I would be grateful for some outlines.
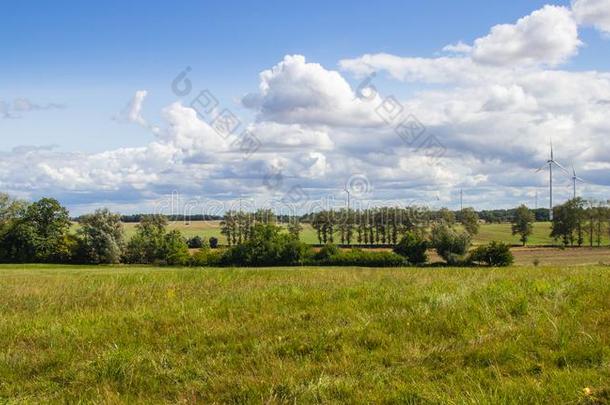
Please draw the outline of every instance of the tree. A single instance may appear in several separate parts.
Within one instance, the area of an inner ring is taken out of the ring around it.
[[[533,233],[533,223],[535,219],[534,214],[530,211],[526,205],[520,205],[515,212],[512,223],[512,235],[520,235],[520,240],[525,247],[530,235]]]
[[[441,208],[438,212],[439,219],[446,224],[450,226],[454,225],[456,221],[455,215],[453,212],[446,208]]]
[[[291,218],[288,224],[288,232],[291,237],[296,240],[299,240],[300,234],[303,228],[298,217],[295,217]]]
[[[131,263],[138,263],[145,264],[154,263],[155,261],[164,259],[164,239],[166,231],[167,220],[164,216],[158,215],[145,215],[141,217],[140,222],[136,227],[136,232],[127,245],[126,256],[126,260]]]
[[[9,195],[4,193],[0,193],[0,238],[7,229],[11,226],[14,221],[23,216],[27,207],[27,203],[22,201],[13,199]]]
[[[556,240],[561,238],[564,245],[574,245],[575,238],[580,246],[583,242],[582,227],[584,212],[584,202],[581,198],[577,198],[568,201],[563,204],[553,208],[553,218],[551,236]]]
[[[69,231],[71,224],[68,212],[57,200],[50,198],[42,198],[42,199],[28,206],[26,210],[21,224],[25,229],[22,230],[25,234],[29,234],[32,239],[34,251],[33,260],[43,262],[64,262],[69,260],[71,253],[73,241],[69,236]]]
[[[33,229],[29,228],[25,230],[23,226],[18,229],[17,225],[22,223],[22,219],[27,208],[27,203],[17,200],[11,198],[8,194],[0,193],[0,261],[6,262],[15,261],[21,262],[31,260],[35,255],[33,243]]]
[[[426,263],[428,259],[426,252],[428,248],[428,242],[414,232],[408,232],[398,243],[394,248],[394,252],[406,258],[409,263],[416,265]]]
[[[218,247],[218,238],[217,238],[213,236],[209,238],[209,244],[210,248],[215,249]]]
[[[478,234],[480,225],[479,224],[479,218],[476,212],[473,208],[466,208],[461,210],[458,215],[459,221],[464,227],[467,233],[471,236]]]
[[[111,213],[108,209],[98,209],[92,214],[82,216],[79,220],[80,227],[77,232],[80,239],[80,249],[84,255],[83,259],[88,262],[97,264],[101,263],[110,264],[119,263],[123,253],[124,247],[124,235],[123,226],[120,219],[120,215]]]
[[[173,230],[163,236],[162,257],[168,265],[183,265],[187,264],[190,258],[188,247],[184,238],[178,230]]]
[[[304,258],[307,247],[305,244],[292,238],[286,233],[282,232],[282,228],[273,224],[256,223],[253,228],[252,233],[250,238],[242,243],[234,246],[229,249],[226,254],[225,259],[228,264],[244,266],[261,266],[294,265],[301,264]]]
[[[466,253],[467,253],[471,243],[471,236],[467,233],[459,233],[447,225],[445,223],[433,226],[430,238],[431,244],[442,258],[449,264],[457,264]]]

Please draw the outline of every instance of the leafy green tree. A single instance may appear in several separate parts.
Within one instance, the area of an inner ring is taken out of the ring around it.
[[[282,228],[273,224],[269,224],[257,223],[254,227],[250,238],[242,243],[232,247],[226,253],[225,260],[228,264],[246,266],[261,266],[294,265],[301,264],[308,246],[294,239],[284,232],[282,232]]]
[[[409,263],[416,265],[426,263],[428,260],[427,252],[428,246],[428,242],[420,236],[414,232],[409,232],[405,234],[394,248],[394,252],[406,258]]]
[[[465,232],[460,234],[446,224],[438,224],[433,227],[430,238],[431,244],[437,252],[447,263],[452,265],[459,263],[463,256],[467,253],[471,243],[471,236]]]
[[[562,239],[563,245],[574,245],[575,241],[581,246],[583,242],[582,227],[584,212],[584,202],[581,198],[577,198],[568,201],[563,204],[553,208],[553,218],[551,235],[555,240]]]
[[[446,208],[441,208],[438,212],[439,220],[447,225],[452,226],[456,223],[456,218],[454,213],[448,209]]]
[[[74,242],[69,235],[69,231],[71,224],[68,212],[56,199],[48,198],[42,198],[42,199],[28,206],[23,217],[22,224],[25,228],[24,233],[32,235],[31,236],[35,252],[34,260],[42,262],[64,262],[69,261]]]
[[[162,257],[168,265],[185,265],[189,263],[190,256],[187,244],[184,238],[178,230],[173,230],[165,234],[163,238]]]
[[[294,217],[292,218],[291,218],[288,224],[288,232],[291,237],[296,240],[299,240],[300,236],[300,234],[303,228],[298,217]]]
[[[149,264],[160,260],[164,260],[164,239],[166,232],[167,220],[164,216],[158,215],[142,215],[140,222],[136,227],[136,233],[128,243],[126,251],[126,261],[133,263]]]
[[[80,227],[77,232],[80,239],[79,244],[83,255],[83,259],[88,262],[98,264],[102,263],[107,264],[119,263],[121,259],[125,245],[124,240],[124,231],[119,214],[113,214],[107,209],[98,209],[92,214],[82,216],[79,220]]]
[[[512,223],[512,235],[519,235],[521,241],[524,247],[526,245],[530,235],[533,233],[533,223],[535,219],[534,215],[530,209],[524,205],[520,205],[515,212]]]
[[[33,243],[33,228],[17,227],[15,226],[21,223],[27,207],[27,203],[11,198],[8,194],[0,193],[0,261],[5,262],[16,261],[21,262],[34,259],[35,253]]]
[[[4,262],[12,262],[16,263],[33,262],[37,262],[36,248],[35,241],[36,237],[35,228],[20,218],[11,223],[5,230],[0,243],[0,260]]]
[[[479,223],[479,216],[473,208],[466,208],[461,210],[458,215],[459,221],[463,226],[467,233],[471,236],[478,234],[480,226]]]

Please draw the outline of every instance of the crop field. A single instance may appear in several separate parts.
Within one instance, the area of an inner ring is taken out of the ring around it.
[[[221,244],[226,244],[226,238],[220,232],[220,221],[193,221],[189,222],[179,221],[169,223],[168,229],[179,229],[187,238],[198,235],[207,238],[214,236],[218,238]],[[481,224],[479,234],[475,236],[473,242],[475,245],[487,243],[494,241],[499,241],[515,245],[520,244],[519,237],[511,235],[511,225],[508,223],[500,224]],[[554,245],[559,244],[549,236],[551,231],[551,222],[539,222],[534,224],[534,232],[531,236],[528,244],[533,246],[538,245]],[[303,224],[303,230],[301,234],[301,240],[306,243],[313,244],[319,243],[314,229],[308,224]],[[136,223],[125,223],[124,225],[127,239],[132,236],[135,232]],[[609,243],[608,235],[604,235],[601,243],[607,247]],[[74,230],[79,227],[75,224],[73,227]]]
[[[2,265],[0,275],[0,401],[52,403],[103,401],[111,403],[191,402],[210,403],[320,403],[325,402],[372,403],[607,403],[610,399],[610,266],[515,267],[499,269],[415,268],[393,269],[347,268],[200,269],[131,267],[87,267],[31,265]]]

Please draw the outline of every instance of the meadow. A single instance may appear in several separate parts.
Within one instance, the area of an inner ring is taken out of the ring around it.
[[[549,267],[394,269],[350,268],[196,269],[135,267],[16,265],[1,265],[0,278],[0,402],[96,402],[307,403],[339,402],[358,403],[607,403],[610,398],[610,270],[609,266]]]

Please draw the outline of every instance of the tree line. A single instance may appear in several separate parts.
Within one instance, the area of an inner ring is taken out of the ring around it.
[[[102,209],[78,218],[78,225],[73,229],[68,210],[55,199],[44,198],[31,203],[0,194],[0,262],[84,263],[100,264],[133,263],[185,264],[192,260],[189,248],[204,249],[198,257],[221,259],[208,252],[219,244],[215,236],[206,241],[199,236],[188,240],[177,230],[167,230],[168,218],[160,215],[140,215],[133,237],[126,241],[121,215]],[[297,251],[302,248],[289,244],[299,242],[303,224],[308,223],[315,231],[320,245],[388,245],[401,252],[412,263],[418,263],[427,248],[433,248],[449,263],[460,263],[470,248],[472,237],[478,233],[481,220],[476,211],[470,208],[455,212],[444,208],[436,211],[411,208],[382,207],[362,210],[326,210],[305,215],[301,217],[291,216],[279,217],[288,223],[282,226],[272,210],[264,209],[253,212],[227,211],[220,224],[220,232],[225,236],[231,252],[224,257],[224,263],[233,263],[230,258],[254,240],[263,231],[283,234],[280,238]],[[606,204],[576,198],[554,208],[551,236],[566,246],[600,246],[606,235],[610,238],[610,207]],[[536,216],[534,210],[522,206],[515,209],[512,220],[512,233],[525,245],[532,234]]]

